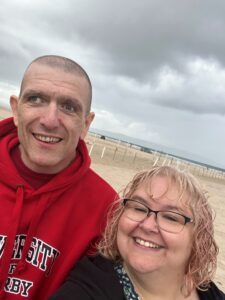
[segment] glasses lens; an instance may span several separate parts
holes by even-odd
[[[178,233],[182,230],[185,224],[185,218],[181,215],[177,213],[173,212],[159,212],[157,218],[159,227],[164,230],[169,232]]]
[[[145,206],[138,202],[133,200],[126,200],[125,205],[125,210],[124,212],[127,217],[132,220],[135,221],[139,222],[145,219],[148,213],[148,209]]]

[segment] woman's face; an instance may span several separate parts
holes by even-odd
[[[170,275],[175,272],[176,276],[183,276],[191,253],[193,233],[193,225],[188,222],[180,233],[170,233],[158,228],[155,217],[153,213],[143,221],[139,222],[133,221],[127,217],[125,213],[123,213],[118,223],[117,242],[118,248],[125,264],[134,271],[142,274],[157,271]],[[150,191],[148,182],[142,183],[130,198],[137,200],[144,203],[153,210],[168,210],[180,213],[191,218],[193,217],[190,210],[185,207],[177,200],[179,196],[177,188],[172,184],[168,187],[168,180],[164,177],[157,176],[151,180],[151,189]]]

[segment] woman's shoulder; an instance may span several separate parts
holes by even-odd
[[[201,300],[225,300],[225,295],[217,286],[214,282],[211,282],[209,287],[207,291],[199,291],[199,295]]]
[[[116,276],[113,265],[113,262],[101,256],[97,255],[92,257],[85,257],[80,260],[76,264],[74,268],[70,273],[65,282],[55,293],[49,300],[59,300],[64,299],[71,300],[75,299],[90,300],[124,300],[124,294],[118,279]]]
[[[95,256],[85,257],[76,263],[74,269],[70,273],[67,279],[67,283],[70,283],[71,286],[80,286],[91,298],[96,299],[114,299],[123,300],[124,298],[123,291],[118,279],[114,270],[114,266],[113,262],[99,255]]]
[[[113,262],[106,258],[100,255],[97,255],[93,256],[86,256],[77,262],[73,270],[71,271],[70,276],[75,276],[79,274],[83,274],[87,275],[86,273],[88,272],[88,276],[92,276],[92,274],[98,274],[99,276],[107,274],[111,276],[114,276],[114,271]]]

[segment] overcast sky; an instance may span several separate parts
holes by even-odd
[[[225,0],[211,0],[112,0],[16,0],[1,0],[0,19],[0,105],[8,107],[9,94],[17,93],[23,72],[29,62],[40,55],[55,54],[66,56],[80,63],[90,75],[93,85],[93,110],[97,114],[92,127],[120,133],[139,138],[192,153],[220,167],[225,167],[225,33]]]

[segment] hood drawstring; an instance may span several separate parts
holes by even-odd
[[[15,241],[16,235],[18,231],[19,226],[22,212],[24,197],[24,189],[23,185],[18,185],[16,193],[16,201],[12,216],[11,222],[11,226],[9,228],[3,253],[0,266],[0,298],[4,298],[5,293],[4,288],[8,275],[11,260]],[[15,269],[13,273],[14,275],[20,273],[26,269],[26,258],[30,248],[31,243],[37,229],[40,220],[49,200],[49,196],[43,195],[40,199],[35,205],[30,225],[29,226],[28,231],[25,242],[22,252],[22,256]]]
[[[32,216],[32,220],[30,224],[25,242],[24,248],[23,248],[21,260],[18,263],[14,272],[14,274],[17,274],[25,270],[26,268],[26,258],[30,248],[32,240],[36,232],[39,222],[46,207],[49,199],[50,198],[45,195],[41,197],[41,198],[37,203],[35,206],[33,215]]]
[[[12,215],[12,217],[8,231],[6,235],[6,240],[4,249],[0,266],[0,296],[4,293],[4,289],[5,283],[7,279],[13,250],[14,246],[15,239],[20,221],[21,217],[23,204],[24,196],[24,190],[23,185],[18,185],[17,187],[16,196],[16,200]]]

